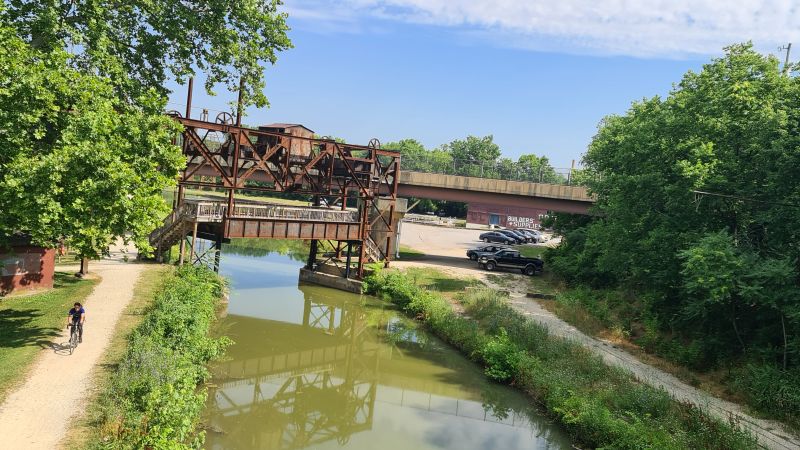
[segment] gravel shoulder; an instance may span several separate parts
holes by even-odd
[[[92,374],[111,340],[119,318],[133,296],[133,288],[145,265],[124,261],[125,254],[121,247],[114,247],[110,258],[90,263],[90,271],[102,279],[84,302],[87,312],[83,343],[70,355],[58,345],[42,351],[28,377],[18,389],[11,393],[0,407],[0,435],[4,436],[2,447],[9,450],[61,448],[63,440],[72,422],[83,415],[91,387]],[[65,343],[69,340],[66,328],[56,342]],[[136,254],[126,254],[132,261]]]
[[[611,344],[585,334],[545,309],[533,299],[526,297],[528,284],[521,274],[505,274],[518,278],[520,282],[499,286],[487,278],[487,272],[479,269],[475,263],[466,259],[465,250],[478,244],[479,230],[452,229],[408,223],[403,223],[400,240],[402,244],[425,253],[427,257],[421,261],[394,261],[391,266],[402,269],[408,267],[424,267],[433,268],[454,276],[476,278],[497,289],[510,291],[510,305],[530,319],[547,327],[552,334],[577,342],[602,358],[607,364],[622,368],[630,372],[640,381],[665,390],[678,400],[690,402],[724,420],[734,420],[757,436],[761,444],[766,448],[778,450],[800,449],[800,439],[778,422],[755,418],[745,413],[741,405],[722,400],[685,383],[668,373],[644,363],[629,353]]]

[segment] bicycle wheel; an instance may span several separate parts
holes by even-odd
[[[76,326],[73,326],[71,330],[69,345],[70,343],[70,355],[78,345],[78,331]]]

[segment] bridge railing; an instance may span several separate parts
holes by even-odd
[[[274,219],[298,221],[356,223],[360,222],[358,211],[319,208],[311,207],[300,207],[269,204],[264,205],[236,204],[228,217],[238,219]],[[193,201],[188,200],[178,212],[178,216],[184,215],[200,222],[221,222],[225,216],[228,208],[226,204],[222,202]]]
[[[346,211],[306,207],[294,207],[278,205],[236,205],[229,217],[236,218],[275,219],[320,222],[359,223],[359,215],[357,211],[344,210]]]
[[[549,166],[541,165],[536,167],[506,160],[487,162],[455,159],[444,153],[423,155],[402,154],[402,169],[406,171],[412,171],[505,180],[564,185],[581,185],[585,184],[588,173],[582,169],[568,168],[553,168]]]

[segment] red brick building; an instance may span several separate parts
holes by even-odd
[[[496,225],[509,228],[531,228],[536,229],[540,228],[541,220],[546,216],[548,211],[544,209],[529,208],[523,207],[510,207],[479,203],[469,203],[467,213],[467,223],[470,225]]]
[[[0,247],[0,296],[15,291],[44,288],[53,288],[55,257],[55,250],[31,245],[29,238],[22,236],[15,236],[10,239],[9,247]]]

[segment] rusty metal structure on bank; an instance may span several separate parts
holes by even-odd
[[[174,111],[170,115],[185,128],[176,141],[181,147],[188,164],[181,173],[173,211],[150,237],[157,258],[161,258],[176,244],[180,243],[179,262],[205,263],[211,253],[211,265],[218,269],[221,244],[231,238],[294,239],[311,240],[308,267],[313,269],[321,243],[329,246],[328,259],[339,261],[345,256],[343,275],[349,278],[351,265],[355,264],[359,278],[363,275],[364,263],[390,260],[395,228],[394,214],[400,169],[400,155],[396,152],[381,150],[378,140],[372,140],[368,146],[345,144],[326,138],[305,137],[243,126],[241,122],[241,107],[237,117],[222,112],[213,120],[191,118],[191,79],[185,117]],[[311,198],[312,206],[289,206],[270,202],[267,196],[254,200],[259,193],[302,194]],[[186,188],[210,188],[218,194],[224,191],[225,197],[192,200],[186,198]],[[214,244],[203,252],[197,251],[197,238],[209,240]],[[192,237],[187,256],[186,245],[187,236]],[[245,191],[253,195],[242,198]]]

